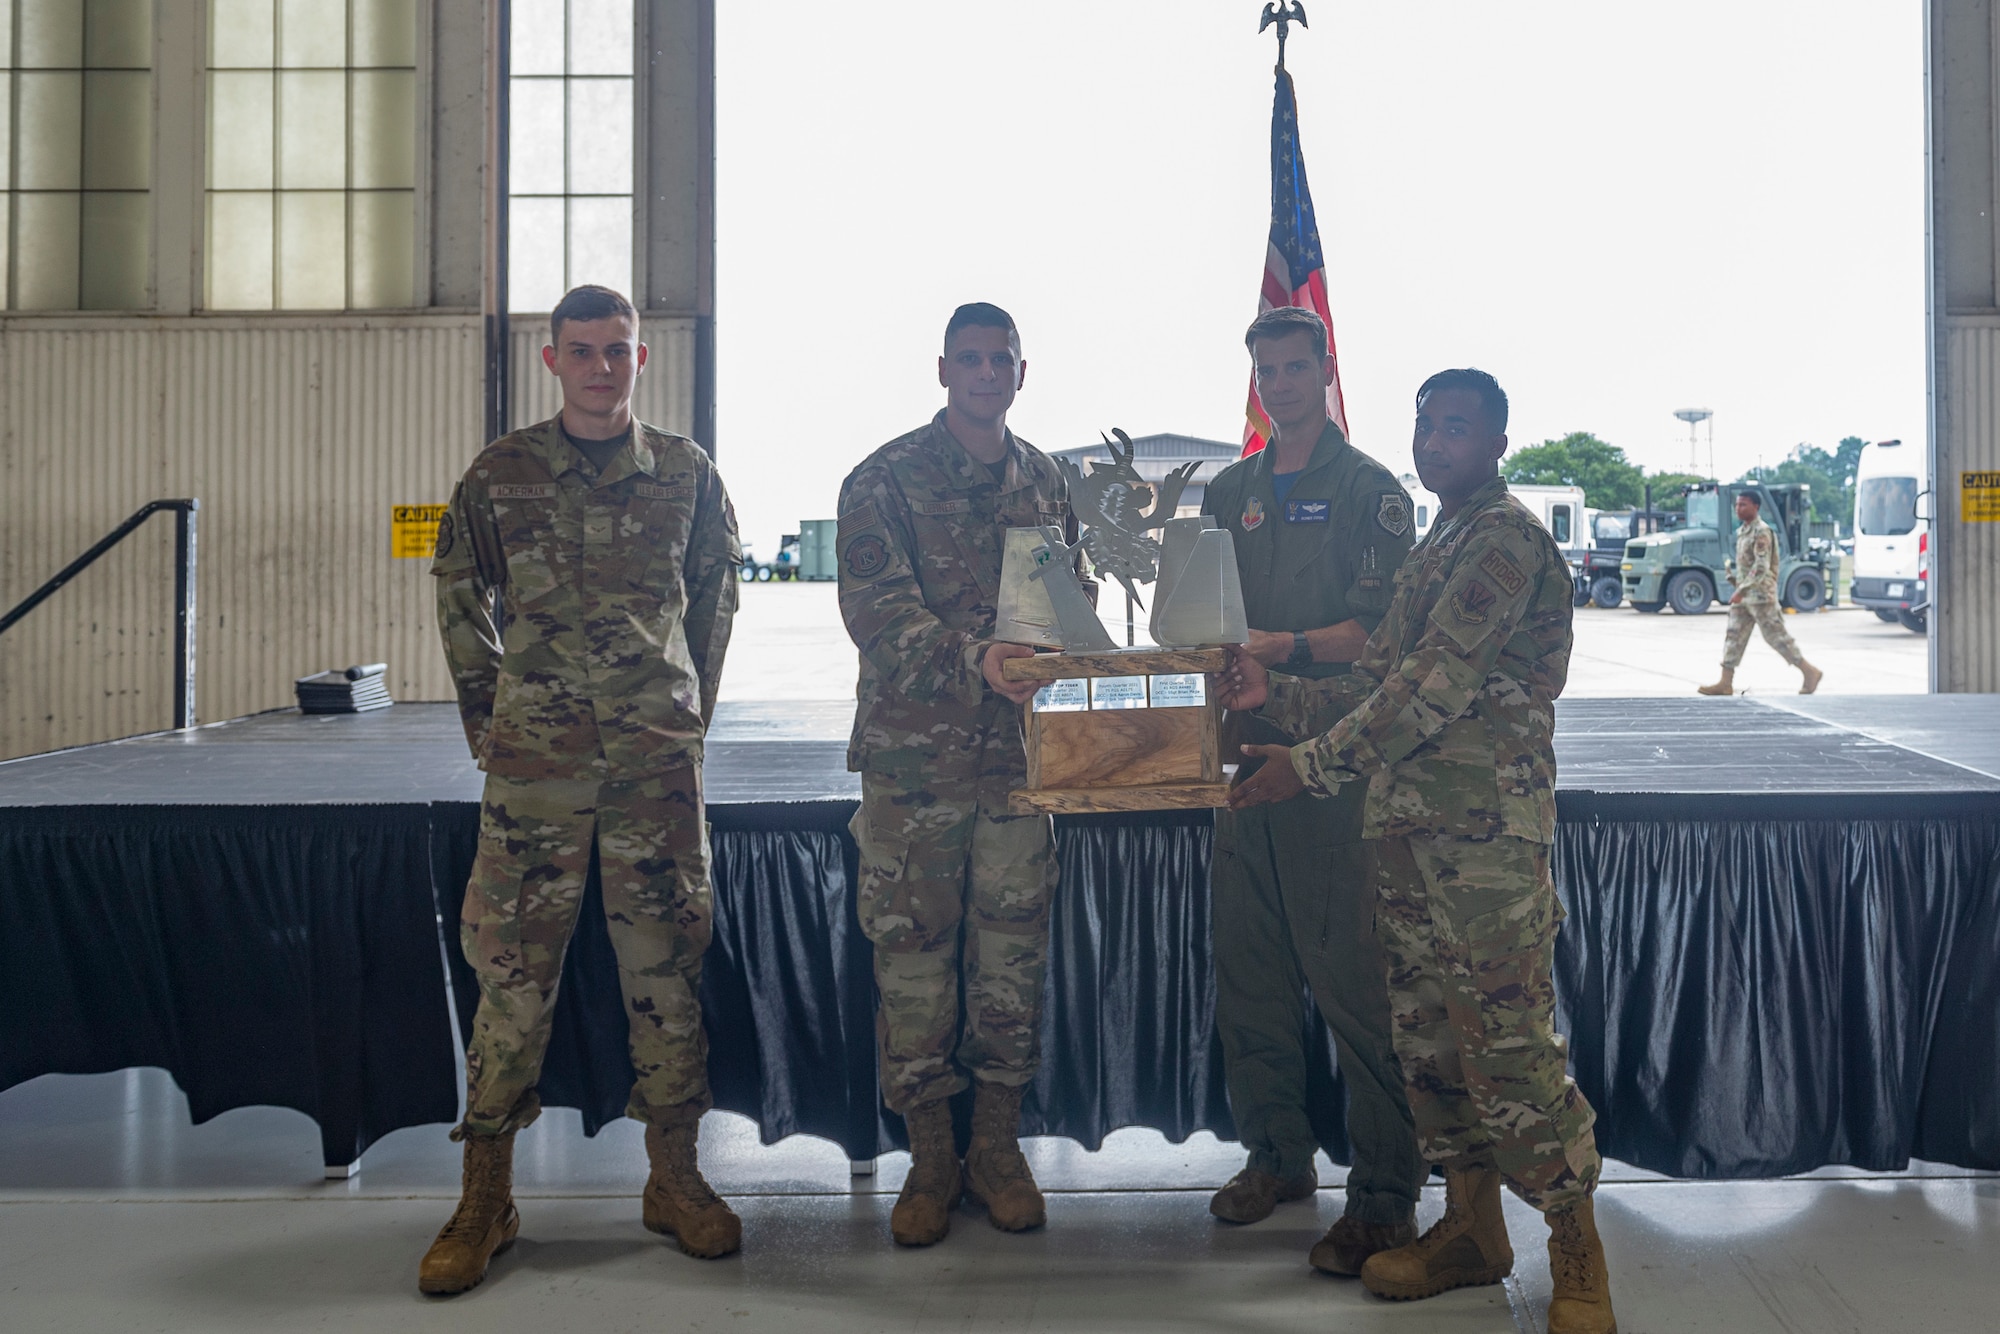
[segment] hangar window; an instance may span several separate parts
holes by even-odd
[[[20,310],[137,309],[149,304],[152,74],[152,0],[0,0],[0,308]]]
[[[408,0],[210,0],[205,273],[207,307],[225,310],[397,308],[416,305],[417,10]]]
[[[633,296],[636,29],[632,0],[512,0],[509,51],[508,273],[509,305],[516,312],[547,312],[571,286],[597,282]]]

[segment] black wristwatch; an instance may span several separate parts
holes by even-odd
[[[1292,650],[1286,661],[1286,665],[1304,665],[1310,663],[1313,659],[1312,651],[1305,632],[1294,632],[1292,636],[1293,642]]]

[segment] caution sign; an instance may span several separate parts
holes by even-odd
[[[431,559],[436,551],[439,525],[448,510],[446,505],[392,505],[392,557]]]
[[[1967,471],[1961,473],[1960,517],[1963,522],[2000,522],[2000,471]]]

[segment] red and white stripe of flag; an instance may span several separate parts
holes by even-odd
[[[1259,313],[1284,306],[1296,306],[1314,311],[1328,328],[1328,355],[1334,359],[1334,374],[1327,388],[1327,413],[1343,436],[1350,440],[1339,376],[1333,328],[1323,268],[1311,271],[1300,285],[1293,287],[1287,261],[1276,245],[1269,245],[1259,302]],[[1271,436],[1272,427],[1259,399],[1253,370],[1248,392],[1242,454],[1246,457],[1262,449]]]

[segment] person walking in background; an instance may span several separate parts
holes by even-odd
[[[1555,818],[1554,701],[1564,687],[1572,644],[1572,572],[1547,530],[1509,492],[1498,465],[1506,450],[1507,396],[1489,374],[1463,368],[1434,374],[1418,391],[1413,453],[1419,478],[1440,500],[1440,517],[1403,566],[1392,603],[1348,675],[1315,681],[1270,674],[1247,648],[1234,647],[1217,687],[1225,707],[1257,710],[1299,744],[1244,746],[1263,765],[1230,793],[1232,810],[1366,784],[1365,835],[1378,843],[1377,926],[1386,960],[1397,1055],[1424,1157],[1446,1170],[1447,1212],[1417,1240],[1369,1256],[1360,1277],[1371,1293],[1401,1301],[1503,1280],[1514,1264],[1499,1191],[1503,1181],[1547,1220],[1553,1292],[1546,1322],[1550,1334],[1616,1334],[1607,1267],[1592,1203],[1601,1170],[1591,1107],[1566,1071],[1566,1043],[1554,1030],[1553,948],[1564,912],[1553,887],[1550,854]]]
[[[1325,802],[1304,794],[1274,805],[1217,812],[1211,872],[1216,1011],[1234,1120],[1249,1161],[1209,1202],[1214,1216],[1237,1224],[1259,1221],[1283,1201],[1311,1199],[1317,1187],[1314,1135],[1307,1100],[1308,988],[1333,1037],[1347,1096],[1347,1134],[1353,1150],[1343,1215],[1312,1250],[1309,1262],[1324,1272],[1357,1276],[1369,1254],[1414,1240],[1414,1206],[1426,1174],[1393,1050],[1388,993],[1374,926],[1375,872],[1371,845],[1361,839],[1364,786],[1355,783]],[[1326,412],[1327,387],[1334,373],[1325,324],[1310,310],[1284,306],[1261,314],[1245,333],[1260,399],[1275,433],[1267,448],[1223,470],[1207,485],[1203,511],[1233,534],[1251,635],[1248,650],[1259,662],[1309,680],[1344,676],[1389,605],[1395,577],[1413,540],[1411,500],[1388,470],[1350,444]],[[1284,734],[1255,714],[1230,714],[1228,736],[1235,741],[1277,742]],[[1256,772],[1247,762],[1238,781]]]
[[[462,909],[461,946],[481,988],[467,1048],[467,1112],[451,1137],[465,1144],[462,1202],[421,1262],[420,1290],[440,1296],[473,1287],[520,1229],[510,1190],[514,1135],[540,1115],[537,1088],[565,953],[575,927],[594,850],[600,867],[604,911],[626,1001],[634,1082],[627,1114],[643,1122],[651,1173],[642,1198],[643,1223],[697,1257],[719,1257],[740,1248],[741,1221],[703,1180],[695,1158],[699,1121],[711,1105],[698,983],[713,924],[701,766],[737,600],[740,548],[734,511],[711,459],[695,442],[636,421],[630,400],[647,355],[631,302],[606,288],[578,287],[555,306],[544,361],[563,388],[561,414],[488,444],[458,484],[439,529],[434,563],[439,623],[468,741],[486,776],[477,851]]]
[[[1734,670],[1740,664],[1753,623],[1767,643],[1802,674],[1801,694],[1814,694],[1823,677],[1822,671],[1807,661],[1784,625],[1778,590],[1779,556],[1775,533],[1761,518],[1761,499],[1755,491],[1739,491],[1734,506],[1739,523],[1734,556],[1725,571],[1736,588],[1730,599],[1721,677],[1714,683],[1698,687],[1698,693],[1717,697],[1734,694]]]

